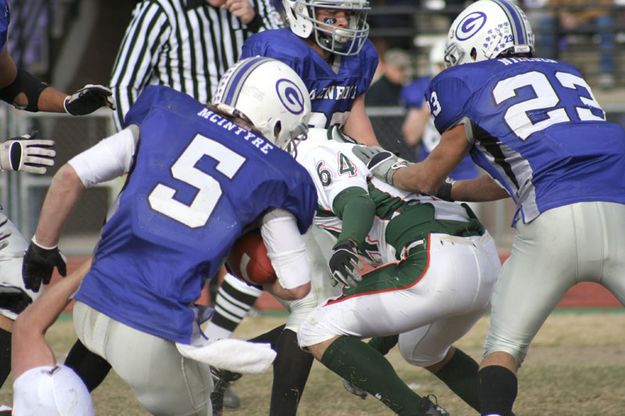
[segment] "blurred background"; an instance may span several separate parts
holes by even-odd
[[[9,30],[9,49],[16,62],[60,90],[73,91],[88,83],[108,84],[114,60],[135,3],[131,0],[11,0],[11,26]],[[384,146],[410,160],[417,160],[419,136],[408,141],[402,129],[408,109],[400,94],[405,85],[432,73],[431,58],[432,46],[445,35],[452,20],[469,2],[457,0],[373,0],[368,20],[371,26],[370,36],[380,54],[380,63],[375,81],[367,95],[367,108],[378,137]],[[536,34],[538,55],[570,61],[579,67],[611,120],[625,125],[625,81],[621,76],[625,67],[625,0],[590,1],[562,0],[527,0],[519,4],[526,10]],[[56,139],[59,156],[57,168],[75,154],[114,132],[110,112],[100,111],[88,116],[71,118],[61,115],[19,112],[2,102],[0,109],[0,137],[6,138],[37,129],[42,137]],[[89,190],[67,224],[61,247],[66,254],[77,256],[88,255],[92,251],[108,207],[122,185],[118,180]],[[47,176],[7,173],[0,176],[0,199],[12,219],[29,239],[33,235],[42,200],[56,167]],[[477,210],[502,251],[509,249],[512,237],[511,221],[514,209],[511,202],[483,203]]]

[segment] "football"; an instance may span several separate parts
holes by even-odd
[[[262,284],[273,283],[277,278],[270,260],[267,255],[267,250],[263,241],[259,230],[254,230],[244,235],[237,240],[233,246],[227,260],[228,265],[231,271],[234,275],[247,281],[253,284]]]

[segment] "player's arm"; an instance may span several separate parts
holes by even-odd
[[[332,247],[333,253],[328,263],[335,283],[340,283],[346,287],[352,287],[362,280],[358,269],[359,261],[359,248],[363,243],[373,224],[376,209],[375,204],[366,191],[362,188],[356,186],[343,189],[333,200],[333,213],[342,220],[342,229],[337,239],[337,243]]]
[[[307,295],[311,287],[310,269],[304,240],[298,228],[296,219],[290,212],[280,209],[273,209],[262,217],[261,235],[266,246],[268,256],[276,273],[277,278],[274,283],[265,285],[265,289],[281,299],[290,300],[300,299]]]
[[[83,191],[91,186],[114,179],[127,172],[130,168],[139,134],[137,125],[133,125],[103,140],[96,145],[74,157],[60,169],[54,176],[43,204],[35,236],[37,242],[46,246],[53,246],[57,245],[64,224]]]
[[[439,144],[423,162],[399,169],[392,176],[393,184],[402,189],[433,194],[439,196],[445,179],[467,154],[471,146],[467,138],[464,125],[459,125],[443,133]],[[509,197],[508,192],[488,175],[483,175],[475,179],[455,181],[446,192],[451,198],[444,198],[457,201],[478,202],[493,201]]]
[[[431,194],[435,194],[439,187],[445,179],[468,153],[471,147],[471,145],[467,138],[464,125],[460,124],[444,132],[438,145],[428,156],[423,162],[418,163],[396,170],[392,176],[392,184],[401,189],[413,192],[419,192]]]
[[[25,70],[18,68],[8,52],[5,46],[0,53],[0,99],[13,105],[20,109],[34,112],[38,111],[66,113],[73,115],[81,115],[88,114],[103,106],[115,108],[111,98],[111,91],[100,85],[87,85],[72,95],[66,94],[44,83]]]
[[[488,175],[482,175],[479,177],[474,179],[457,181],[452,184],[450,192],[451,200],[457,201],[476,202],[493,201],[510,197],[507,191]]]
[[[11,368],[14,380],[26,371],[35,367],[56,364],[56,358],[46,342],[44,336],[48,328],[54,323],[69,301],[71,295],[77,290],[80,283],[91,265],[91,259],[84,263],[69,276],[48,288],[44,294],[19,315],[13,326]]]
[[[413,107],[408,109],[406,116],[402,125],[402,131],[406,144],[413,146],[419,143],[422,137],[424,129],[428,121],[430,115],[429,108],[425,105],[419,108]]]
[[[59,238],[65,223],[83,191],[90,186],[116,178],[129,170],[132,162],[139,131],[138,127],[133,125],[101,141],[96,145],[76,156],[61,168],[54,176],[45,198],[36,231],[24,257],[22,271],[26,288],[37,291],[42,283],[49,283],[54,267],[58,268],[61,275],[65,276],[65,261],[58,247]]]
[[[348,117],[343,129],[346,134],[356,139],[359,143],[368,145],[370,146],[379,145],[378,141],[376,137],[370,120],[365,107],[365,95],[363,94],[355,99]]]
[[[375,214],[375,203],[369,196],[366,190],[362,188],[354,186],[342,190],[335,198],[333,202],[333,211],[337,217],[342,220],[342,229],[337,239],[337,242],[342,242],[350,240],[359,245],[363,244],[367,235],[372,227]]]
[[[113,67],[110,84],[117,107],[114,117],[116,128],[120,131],[124,126],[124,117],[136,100],[140,92],[147,85],[161,53],[166,45],[167,40],[172,29],[166,14],[158,2],[141,2],[136,5],[142,12],[136,9],[132,19],[127,28]]]

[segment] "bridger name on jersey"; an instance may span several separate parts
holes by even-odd
[[[201,117],[218,126],[239,136],[243,136],[244,139],[259,149],[263,154],[267,154],[275,148],[275,146],[264,138],[260,137],[252,132],[241,127],[235,123],[227,119],[207,108],[204,108],[196,115]]]

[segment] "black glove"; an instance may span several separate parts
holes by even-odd
[[[37,132],[31,134],[27,134],[7,140],[0,144],[0,167],[2,170],[23,171],[38,174],[44,174],[49,166],[53,166],[56,153],[53,147],[55,142],[52,140],[39,140],[35,139]]]
[[[330,268],[334,286],[339,282],[347,288],[356,286],[362,279],[359,271],[360,263],[355,242],[348,240],[339,242],[332,248],[333,253],[329,261],[329,266]]]
[[[57,247],[49,249],[43,248],[38,245],[32,240],[23,259],[22,273],[23,280],[26,288],[38,292],[42,282],[47,285],[50,281],[54,267],[57,267],[60,274],[64,277],[66,276],[66,260],[64,256]]]
[[[448,177],[445,180],[439,187],[434,194],[434,196],[444,200],[453,202],[455,200],[451,197],[451,193],[452,187],[455,182],[456,181]]]
[[[10,286],[0,285],[0,308],[8,310],[16,314],[20,314],[32,301],[32,299],[22,288],[15,286]]]
[[[64,103],[64,107],[67,113],[71,115],[84,115],[92,113],[101,107],[107,107],[113,110],[116,108],[112,99],[112,93],[110,89],[101,85],[88,84],[73,94],[65,98]]]

